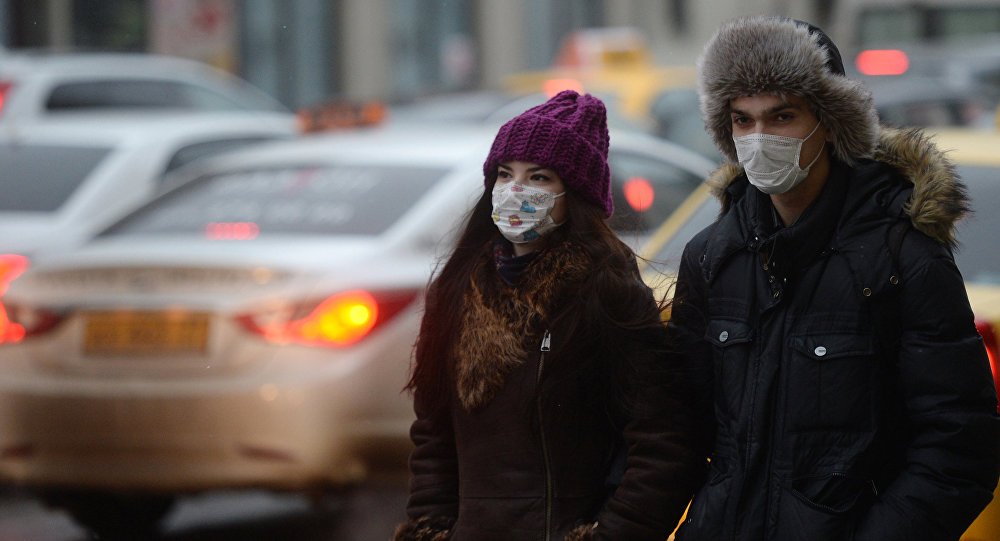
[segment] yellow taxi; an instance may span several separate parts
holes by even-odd
[[[954,255],[965,280],[967,292],[976,318],[976,325],[986,344],[995,383],[1000,390],[1000,295],[1000,251],[996,250],[1000,229],[1000,213],[991,205],[1000,200],[1000,145],[1000,131],[995,132],[966,129],[944,129],[931,131],[939,148],[946,151],[956,166],[958,174],[967,185],[974,213],[958,225],[959,248]],[[684,247],[687,241],[716,218],[719,211],[718,201],[712,196],[707,185],[702,184],[679,206],[649,239],[640,251],[644,277],[651,286],[668,295],[672,286]],[[961,541],[992,541],[1000,538],[1000,489],[994,491],[994,500],[961,537]]]
[[[576,31],[564,41],[550,69],[517,73],[507,77],[503,84],[504,90],[516,94],[542,92],[553,95],[565,89],[613,97],[618,103],[623,114],[635,121],[643,121],[648,114],[651,102],[664,90],[681,87],[694,88],[697,73],[693,65],[662,66],[653,62],[644,36],[635,28],[593,28]]]

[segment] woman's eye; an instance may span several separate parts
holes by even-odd
[[[498,178],[508,178],[511,176],[509,172],[505,170],[499,170],[497,174]]]
[[[531,181],[532,180],[539,182],[546,182],[550,180],[550,176],[540,174],[536,174],[531,177]]]

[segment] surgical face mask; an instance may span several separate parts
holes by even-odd
[[[803,139],[758,133],[737,137],[733,137],[739,162],[743,167],[750,182],[761,191],[768,194],[780,194],[789,191],[807,177],[810,169],[823,152],[822,147],[814,159],[803,169],[798,167],[802,146],[818,129],[819,122],[816,127]]]
[[[551,213],[557,198],[563,196],[565,192],[558,194],[512,182],[494,185],[492,193],[493,214],[492,219],[504,237],[514,243],[524,243],[537,240],[560,225],[552,220]]]

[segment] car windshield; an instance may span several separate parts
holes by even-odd
[[[190,84],[171,81],[143,80],[139,79],[131,80],[86,81],[61,84],[53,89],[46,102],[46,108],[51,111],[60,111],[82,109],[115,108],[165,108],[209,110],[274,109],[269,104],[255,103],[249,105],[238,102],[231,97],[209,89]]]
[[[966,281],[1000,285],[1000,253],[997,249],[997,236],[1000,231],[1000,215],[991,208],[992,204],[1000,199],[1000,183],[996,182],[999,171],[997,167],[983,167],[966,166],[958,168],[959,174],[968,187],[975,214],[960,222],[958,230],[959,248],[956,253],[956,261]]]
[[[249,239],[271,235],[376,235],[385,231],[436,183],[445,176],[443,169],[400,166],[303,166],[304,167],[245,170],[203,177],[164,196],[143,208],[105,232],[101,236],[188,235],[220,239]]]
[[[0,143],[0,191],[0,211],[51,212],[58,210],[112,149],[104,147],[85,147],[25,144],[14,142]]]

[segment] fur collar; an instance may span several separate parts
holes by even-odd
[[[469,411],[482,407],[489,403],[502,387],[509,372],[527,361],[528,352],[536,349],[528,345],[538,343],[541,330],[557,307],[576,291],[586,276],[589,262],[583,251],[571,243],[566,242],[542,252],[525,271],[517,285],[511,286],[501,279],[495,267],[492,250],[484,250],[470,278],[464,299],[466,309],[462,328],[452,356],[456,361],[455,371],[458,396],[463,406]]]
[[[913,184],[913,190],[903,209],[916,229],[943,244],[955,245],[955,224],[970,211],[967,190],[958,176],[952,163],[922,130],[913,128],[902,130],[882,127],[874,159],[890,165]],[[741,166],[730,163],[726,163],[710,175],[707,181],[713,194],[720,200],[724,212],[728,210],[732,202],[727,191],[728,186],[744,173]]]

